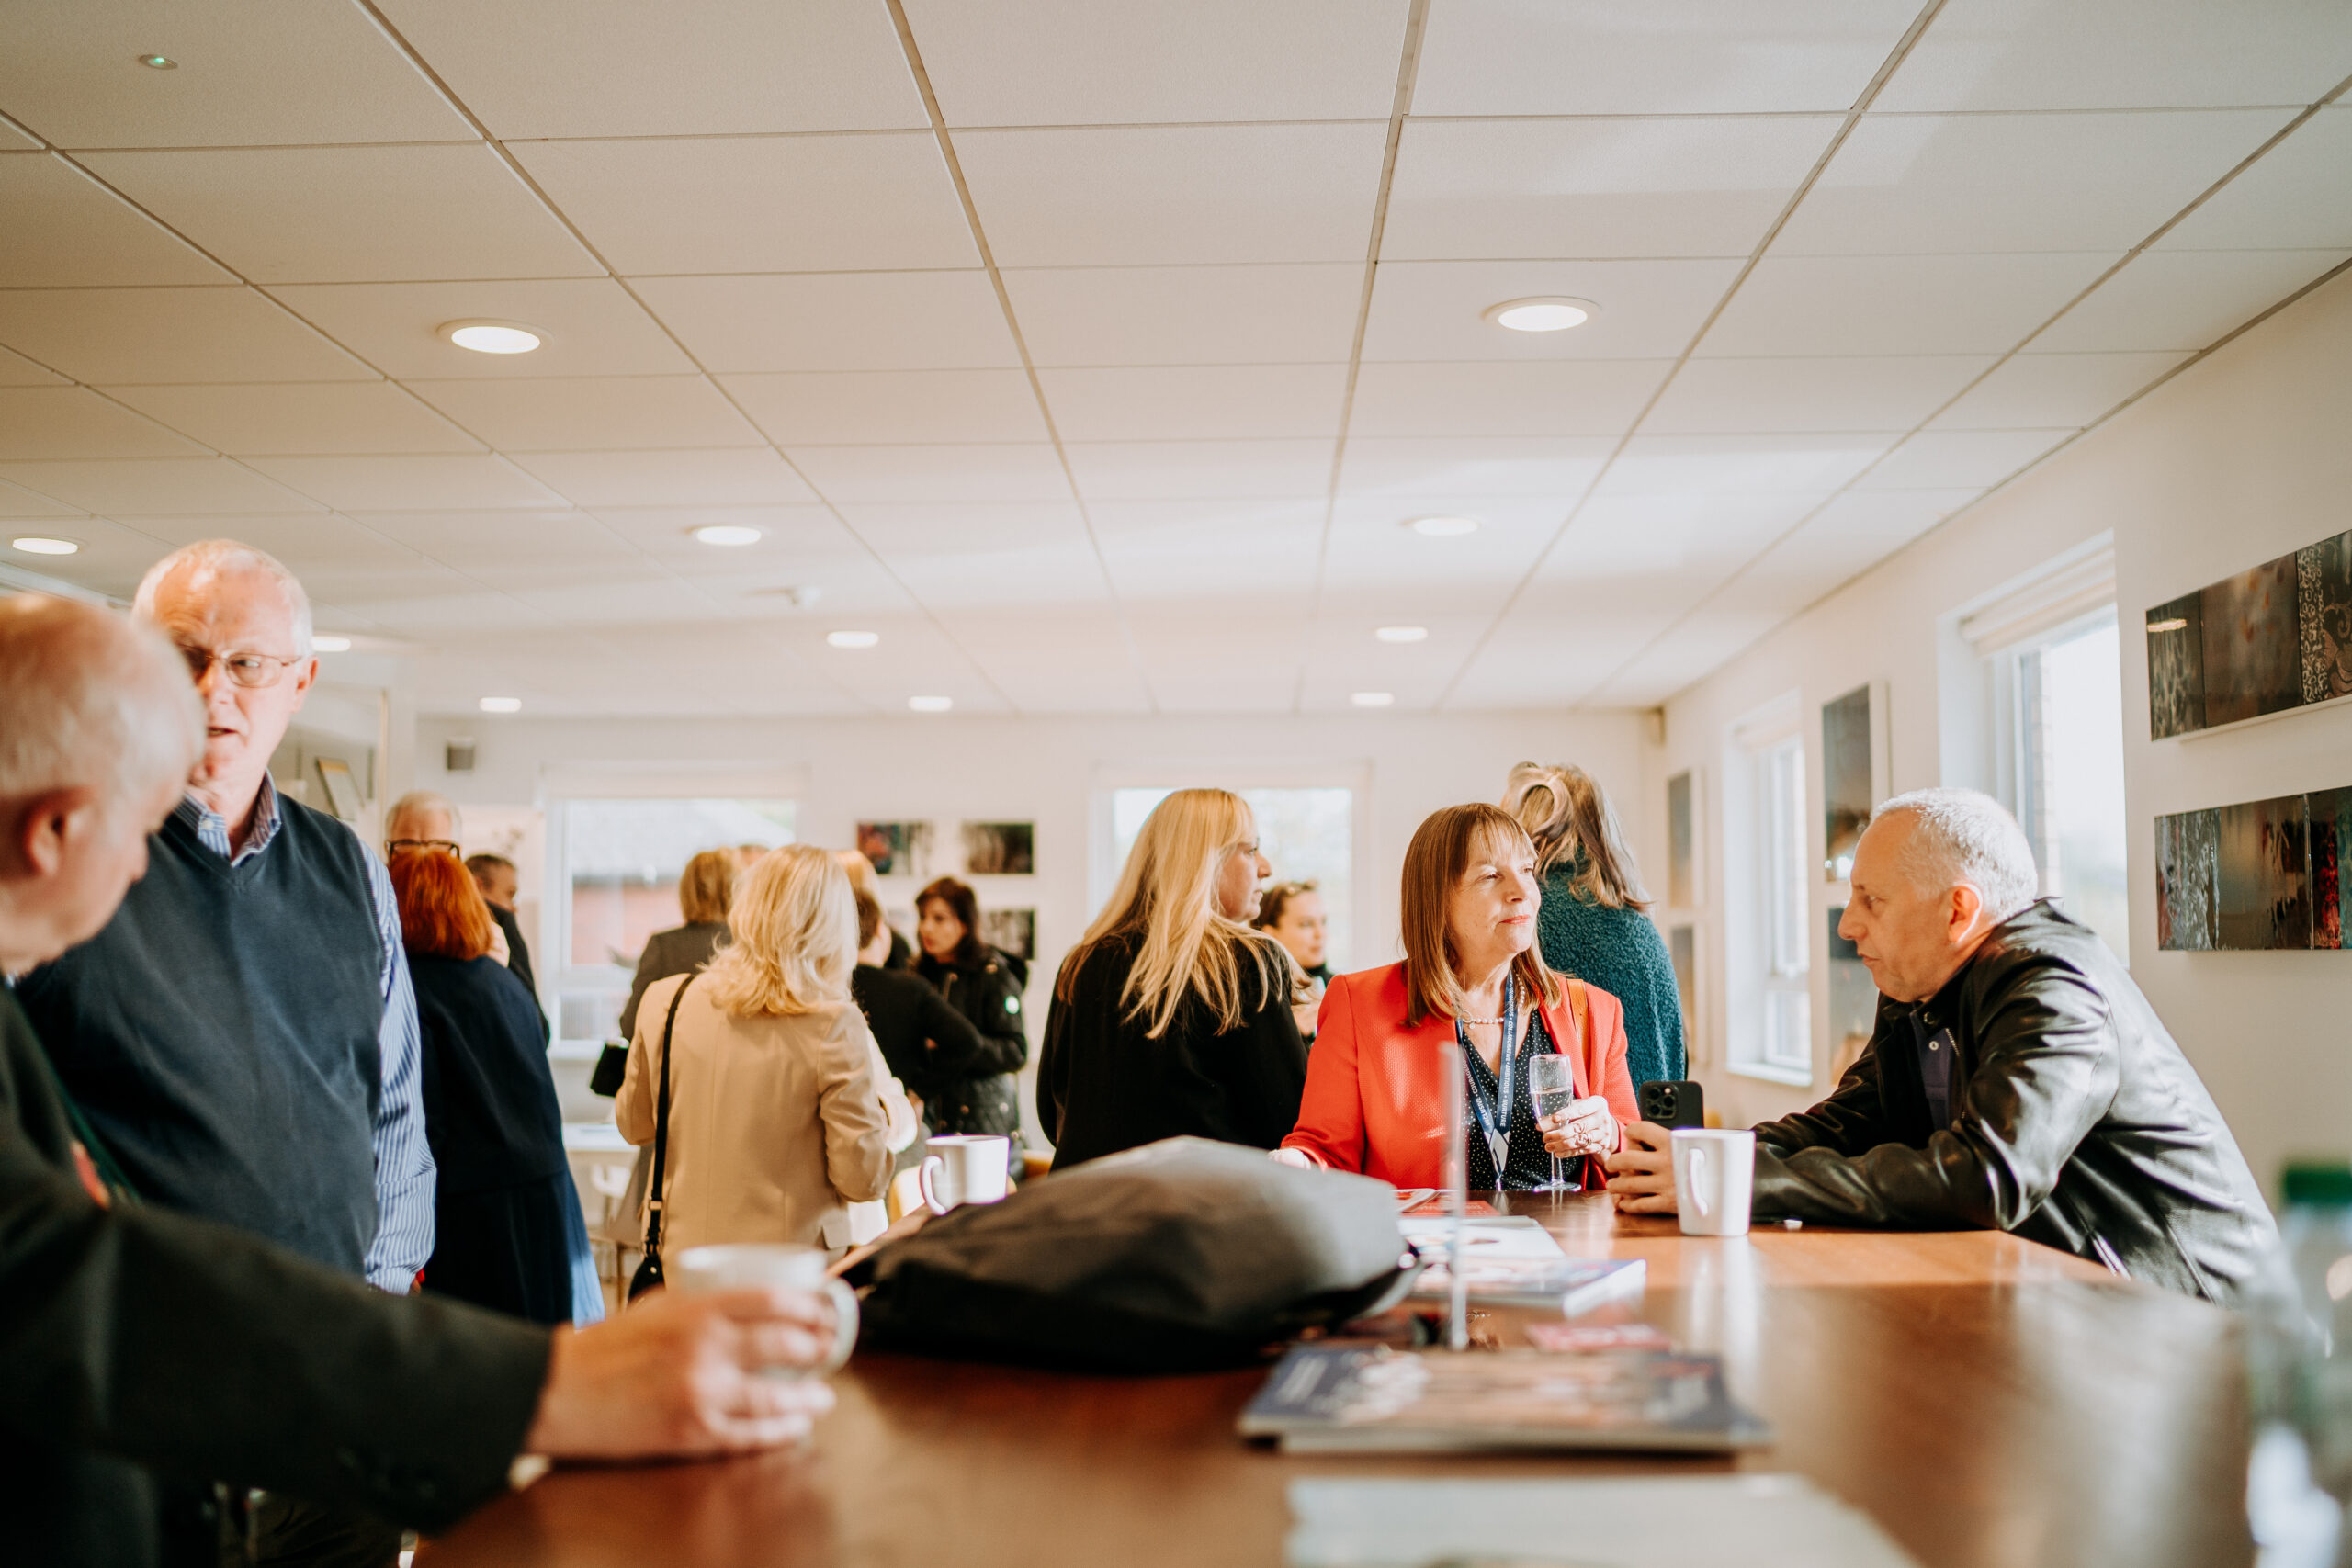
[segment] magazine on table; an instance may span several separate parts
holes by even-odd
[[[1508,1450],[1512,1449],[1727,1451],[1769,1442],[1770,1430],[1761,1419],[1729,1399],[1719,1357],[1650,1350],[1566,1357],[1537,1350],[1508,1349],[1487,1353],[1400,1352],[1381,1347],[1308,1344],[1289,1350],[1238,1421],[1243,1437],[1277,1438],[1289,1451]]]

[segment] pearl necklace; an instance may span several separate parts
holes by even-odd
[[[1458,1021],[1465,1025],[1479,1026],[1500,1026],[1504,1021],[1503,1017],[1480,1018],[1464,1015],[1458,1015]],[[1515,981],[1507,985],[1505,995],[1507,1001],[1515,988]]]

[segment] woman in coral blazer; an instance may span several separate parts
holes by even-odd
[[[1541,901],[1533,847],[1518,823],[1492,806],[1464,806],[1440,811],[1422,825],[1407,852],[1403,895],[1405,963],[1332,979],[1322,1004],[1299,1120],[1277,1157],[1367,1174],[1402,1187],[1442,1186],[1448,1098],[1446,1043],[1460,1030],[1473,1052],[1463,1058],[1470,1097],[1490,1113],[1468,1130],[1469,1186],[1526,1189],[1550,1178],[1548,1155],[1563,1156],[1565,1174],[1589,1190],[1605,1185],[1598,1156],[1616,1151],[1637,1114],[1621,1004],[1612,996],[1546,970],[1535,947],[1535,912]],[[1557,1128],[1537,1128],[1524,1066],[1532,1056],[1555,1051],[1569,1059],[1577,1100]],[[1497,1080],[1506,1019],[1518,1027],[1510,1084]],[[1499,1174],[1481,1126],[1507,1130],[1506,1155]]]

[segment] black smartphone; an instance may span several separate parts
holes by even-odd
[[[1640,1084],[1636,1098],[1642,1119],[1663,1127],[1704,1127],[1703,1086],[1692,1080],[1656,1080]]]

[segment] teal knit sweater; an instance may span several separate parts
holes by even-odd
[[[1570,888],[1575,866],[1564,863],[1544,874],[1537,923],[1540,950],[1548,966],[1613,995],[1623,1005],[1628,1043],[1628,1070],[1634,1084],[1686,1077],[1684,1026],[1677,984],[1665,942],[1648,917],[1633,908],[1611,908],[1579,899]]]

